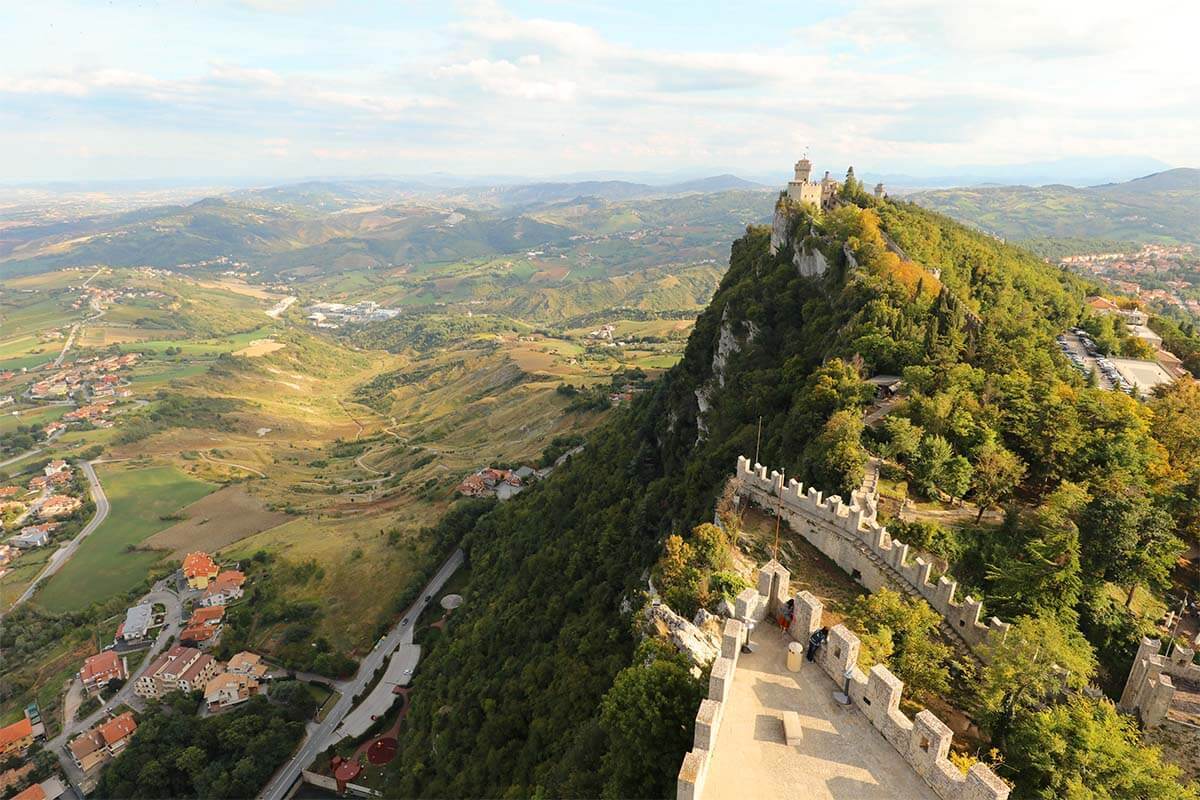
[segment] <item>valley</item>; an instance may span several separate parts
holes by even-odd
[[[380,628],[391,623],[407,590],[439,556],[428,534],[454,502],[462,479],[487,465],[544,468],[679,359],[694,319],[719,280],[720,230],[704,219],[689,231],[638,228],[636,240],[609,232],[584,236],[566,252],[526,251],[445,262],[289,269],[268,274],[226,258],[162,266],[140,250],[134,262],[7,274],[0,289],[0,394],[14,398],[0,417],[3,484],[22,485],[54,459],[93,463],[112,512],[23,605],[24,625],[70,617],[104,629],[152,581],[197,548],[232,561],[262,561],[272,597],[286,609],[320,608],[302,634],[285,619],[252,614],[239,625],[238,638],[252,649],[287,665],[312,670],[314,654],[333,653],[324,666],[332,680],[369,652]],[[50,644],[23,654],[0,692],[0,724],[14,720],[35,697],[48,712],[58,707],[56,680],[77,668],[89,645],[73,639],[70,658],[51,676],[44,671]],[[72,532],[64,528],[48,546],[18,553],[0,575],[0,605],[9,610]],[[322,329],[309,318],[313,303],[396,305],[396,318]],[[737,230],[746,198],[736,195],[714,203]],[[127,356],[133,363],[78,380],[92,365]],[[632,211],[621,208],[615,228],[646,224]],[[585,225],[599,225],[601,209],[590,203]],[[579,217],[574,208],[553,213]]]

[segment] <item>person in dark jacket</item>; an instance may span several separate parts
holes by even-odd
[[[815,657],[818,650],[827,640],[829,631],[828,627],[824,627],[814,632],[810,637],[806,653],[806,659],[811,662],[815,660]]]

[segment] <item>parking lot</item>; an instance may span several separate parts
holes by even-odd
[[[1099,380],[1100,388],[1107,390],[1119,388],[1127,392],[1130,387],[1109,359],[1099,353],[1092,340],[1084,330],[1073,328],[1057,337],[1058,344],[1063,353],[1086,378],[1095,370]]]

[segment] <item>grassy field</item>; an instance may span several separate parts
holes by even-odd
[[[38,605],[54,613],[82,609],[94,602],[131,588],[143,579],[148,568],[162,557],[158,552],[126,551],[173,523],[159,517],[172,514],[214,490],[216,486],[189,477],[173,467],[132,467],[125,465],[104,465],[98,469],[98,475],[111,504],[111,514],[100,527],[84,541],[75,555],[46,585],[35,597]]]
[[[49,560],[54,548],[46,547],[22,554],[11,566],[8,572],[0,577],[0,609],[7,609],[26,588],[29,584],[41,571]]]
[[[235,486],[227,486],[192,503],[178,513],[187,518],[144,539],[143,547],[164,551],[168,558],[179,559],[191,550],[214,552],[249,536],[274,527],[290,520],[287,514],[268,510],[261,501]]]
[[[25,409],[19,414],[8,412],[0,416],[0,434],[11,432],[21,425],[27,426],[37,424],[45,425],[63,416],[72,407],[63,405],[53,405],[36,408]]]

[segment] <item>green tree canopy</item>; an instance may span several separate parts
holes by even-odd
[[[1119,798],[1136,798],[1140,800],[1198,800],[1200,795],[1194,783],[1183,784],[1179,767],[1164,761],[1158,749],[1142,746],[1137,726],[1132,718],[1118,713],[1110,701],[1075,695],[1065,702],[1026,715],[1016,722],[1007,741],[1005,767],[1016,779],[1022,796],[1047,800],[1115,800]]]

